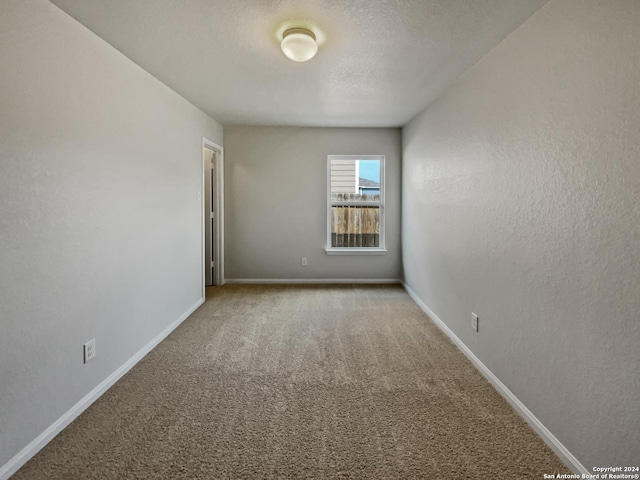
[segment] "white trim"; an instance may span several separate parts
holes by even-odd
[[[355,164],[355,189],[354,193],[357,194],[359,193],[359,178],[360,172],[359,163],[356,159]],[[328,182],[331,182],[331,178],[329,178]]]
[[[326,186],[327,216],[327,226],[326,233],[327,237],[326,248],[331,248],[331,156],[327,156],[327,171]]]
[[[225,281],[224,274],[224,260],[225,256],[224,251],[225,228],[224,217],[224,183],[224,150],[221,145],[219,149],[217,178],[218,182],[218,199],[216,213],[218,233],[218,249],[216,253],[218,254],[217,260],[218,262],[216,282],[218,286],[224,285]]]
[[[365,247],[348,247],[344,248],[336,247],[331,248],[326,248],[325,251],[327,255],[381,255],[385,254],[389,251],[385,248]]]
[[[373,160],[378,159],[385,156],[378,154],[370,154],[364,155],[366,154],[350,155],[336,154],[332,154],[327,157],[333,157],[337,160]]]
[[[480,372],[508,402],[515,410],[572,471],[579,474],[592,474],[544,425],[498,378],[488,367],[481,362],[478,358],[418,296],[406,283],[402,282],[405,289],[410,296],[440,329],[444,332],[475,366]]]
[[[0,469],[0,480],[6,480],[15,473],[67,426],[78,417],[93,403],[162,341],[197,309],[204,301],[204,297],[199,300],[181,316],[162,331],[84,397],[39,435],[3,466]]]
[[[254,279],[246,278],[241,278],[231,279],[229,278],[225,280],[227,284],[402,284],[401,279],[345,279],[341,278],[337,279],[272,279],[258,278]]]
[[[214,213],[214,217],[216,224],[216,234],[214,240],[214,256],[217,261],[218,266],[214,272],[214,279],[213,283],[218,286],[225,284],[224,271],[224,150],[222,146],[202,136],[202,208],[201,214],[202,225],[202,296],[205,297],[206,276],[205,271],[205,227],[204,223],[205,219],[205,179],[204,177],[206,168],[205,161],[204,149],[208,148],[216,152],[217,156],[216,166],[216,189],[217,195]]]
[[[201,155],[201,210],[201,255],[202,275],[201,282],[202,286],[201,291],[201,297],[204,298],[206,297],[206,243],[205,230],[206,232],[205,219],[206,214],[205,207],[205,197],[206,193],[205,182],[206,161],[205,156],[205,137],[202,138]]]
[[[202,158],[201,173],[201,220],[202,218],[201,227],[201,247],[202,255],[201,259],[202,271],[202,285],[201,294],[202,298],[206,298],[206,260],[207,256],[206,251],[206,232],[207,226],[205,225],[206,217],[206,197],[207,193],[206,188],[206,182],[205,178],[208,169],[207,166],[205,151],[205,147],[207,147],[206,139],[203,136],[202,141],[201,154]]]

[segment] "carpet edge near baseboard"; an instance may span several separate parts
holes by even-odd
[[[576,474],[592,474],[518,398],[500,380],[455,334],[426,304],[403,280],[402,285],[408,294],[427,315],[463,353],[500,394],[528,424],[552,451]]]
[[[205,297],[201,298],[183,314],[159,333],[130,358],[53,423],[4,465],[0,469],[0,480],[7,480],[23,466],[72,422],[78,417],[92,404],[171,333],[204,303]]]

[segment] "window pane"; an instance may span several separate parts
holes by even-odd
[[[380,207],[376,206],[332,206],[331,233],[331,247],[379,247],[380,225]]]
[[[352,159],[330,159],[331,191],[331,201],[380,201],[380,176],[381,164],[380,160]]]

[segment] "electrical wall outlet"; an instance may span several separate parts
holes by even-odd
[[[94,359],[97,353],[96,350],[96,341],[97,340],[93,339],[84,344],[83,348],[84,356],[84,363],[86,364],[88,361]]]
[[[308,262],[307,257],[303,257],[302,256],[301,261],[302,266],[308,266]]]
[[[472,312],[472,316],[471,325],[474,331],[478,332],[479,330],[479,316]]]

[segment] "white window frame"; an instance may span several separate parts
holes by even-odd
[[[327,255],[376,255],[385,254],[387,251],[385,244],[385,155],[328,155],[327,158],[327,231],[327,241],[325,250]],[[332,206],[336,206],[347,203],[356,206],[366,206],[374,204],[374,202],[331,202],[331,160],[380,160],[380,200],[379,204],[380,214],[380,222],[379,247],[332,247],[331,242]],[[358,183],[358,179],[356,179],[356,186]]]

